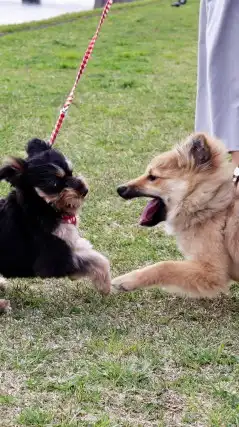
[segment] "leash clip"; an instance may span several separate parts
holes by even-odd
[[[233,177],[233,181],[235,184],[235,186],[238,182],[239,178],[239,167],[237,166],[234,170]]]
[[[60,111],[60,114],[64,114],[65,117],[68,111],[68,107],[69,109],[68,105],[67,107],[63,107]]]

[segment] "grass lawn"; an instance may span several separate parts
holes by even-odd
[[[224,427],[239,426],[239,400],[238,393],[239,371],[238,316],[239,289],[235,284],[229,295],[212,301],[193,301],[166,294],[158,289],[103,298],[85,282],[73,283],[67,280],[13,280],[7,294],[13,306],[12,315],[0,318],[0,363],[1,369],[0,426],[50,426],[65,427],[88,426],[140,426],[144,427],[203,426]],[[173,239],[164,235],[162,229],[139,229],[137,221],[145,201],[125,202],[116,195],[116,186],[141,172],[154,154],[164,150],[193,130],[195,97],[198,0],[190,0],[186,6],[178,9],[170,7],[170,1],[163,0],[113,9],[103,27],[92,58],[77,91],[76,98],[56,144],[74,161],[75,169],[87,177],[91,192],[82,214],[82,230],[95,246],[110,258],[114,275],[160,260],[181,258]],[[89,16],[46,28],[14,32],[1,37],[0,110],[0,157],[10,154],[24,155],[24,144],[33,136],[48,138],[61,106],[73,83],[78,64],[95,29],[99,17]],[[6,194],[7,186],[1,183],[1,194]]]

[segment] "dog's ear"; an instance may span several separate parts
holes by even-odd
[[[8,158],[7,158],[3,165],[0,169],[0,180],[5,180],[15,187],[21,184],[21,179],[26,169],[26,162],[22,159],[20,158],[10,157]]]
[[[194,136],[193,137],[191,144],[190,154],[193,156],[195,163],[196,167],[197,166],[203,165],[209,162],[211,158],[211,151],[209,146],[207,140],[206,136],[203,134],[198,134]]]
[[[29,157],[32,157],[41,153],[41,152],[49,150],[51,148],[49,144],[46,142],[37,138],[31,139],[28,143],[26,147],[26,151]]]

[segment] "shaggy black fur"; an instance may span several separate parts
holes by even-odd
[[[73,260],[72,251],[65,241],[52,234],[57,228],[61,221],[62,212],[57,210],[37,194],[36,187],[48,195],[57,195],[66,187],[79,191],[83,196],[87,194],[87,189],[81,179],[72,176],[72,172],[66,159],[60,152],[51,148],[43,141],[34,138],[27,145],[27,159],[11,158],[9,162],[0,169],[0,180],[7,180],[14,188],[5,199],[0,200],[0,274],[6,277],[30,277],[34,276],[49,277],[69,276],[80,273],[87,274],[91,264],[86,260],[79,258],[77,262]],[[59,170],[64,171],[63,176],[59,176]]]

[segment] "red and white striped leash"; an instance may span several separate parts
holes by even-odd
[[[74,84],[68,96],[64,105],[60,112],[58,119],[50,137],[49,145],[53,145],[62,125],[68,110],[73,100],[75,90],[80,79],[86,67],[91,55],[94,48],[95,43],[97,39],[102,25],[104,21],[107,16],[111,6],[113,4],[113,0],[107,0],[102,13],[98,26],[94,35],[89,44],[79,68]]]

